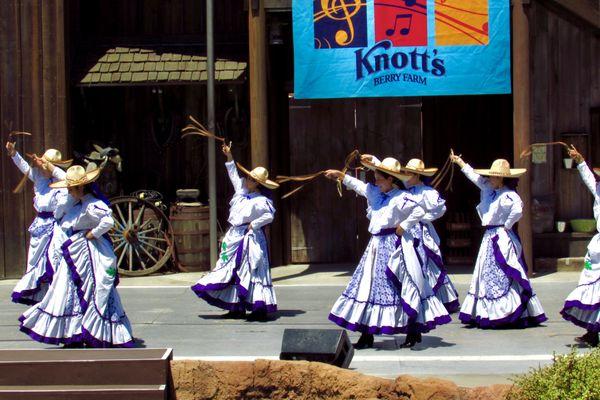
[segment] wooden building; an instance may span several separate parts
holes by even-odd
[[[576,144],[593,163],[600,163],[598,108],[600,104],[600,9],[595,0],[512,0],[513,95],[369,99],[301,100],[293,99],[293,55],[291,31],[291,0],[217,0],[215,4],[215,46],[217,58],[217,123],[220,133],[234,141],[234,153],[244,164],[264,163],[276,174],[299,174],[338,166],[352,149],[396,157],[403,161],[419,155],[429,164],[442,166],[452,146],[474,165],[485,166],[500,155],[519,161],[519,152],[530,142],[562,140]],[[125,0],[117,2],[101,0],[3,0],[0,5],[0,123],[3,140],[10,130],[27,130],[35,134],[23,143],[23,150],[39,152],[48,145],[67,151],[87,152],[92,142],[110,144],[119,148],[124,159],[124,171],[119,182],[124,193],[140,189],[156,189],[172,199],[178,187],[198,187],[206,198],[206,142],[199,140],[180,141],[178,133],[190,113],[202,118],[205,108],[205,2],[196,0]],[[347,191],[340,200],[332,183],[323,180],[312,184],[292,198],[281,201],[276,195],[277,218],[271,229],[273,259],[275,263],[352,263],[358,259],[367,238],[364,202]],[[553,229],[554,220],[591,216],[591,196],[586,195],[575,171],[562,168],[560,149],[548,151],[545,163],[535,164],[519,188],[529,208],[535,205],[519,226],[527,249],[534,248],[536,256],[547,257],[545,243],[580,240],[569,233],[558,235],[540,231]],[[31,188],[18,195],[10,193],[20,178],[8,157],[1,157],[0,232],[0,277],[19,277],[25,269],[27,227],[32,218]],[[449,217],[473,221],[477,194],[462,176],[456,176],[453,191],[447,193]],[[226,225],[227,199],[232,194],[221,162],[217,168],[220,225]],[[473,229],[472,245],[456,256],[471,257],[478,235]],[[446,240],[445,219],[439,225]]]

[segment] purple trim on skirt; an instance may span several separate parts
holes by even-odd
[[[64,257],[69,269],[71,277],[76,288],[77,295],[80,301],[81,311],[84,315],[88,307],[88,303],[85,298],[82,288],[83,283],[81,278],[77,271],[76,267],[68,249],[68,247],[74,242],[69,238],[61,247]]]
[[[38,302],[30,298],[32,296],[41,290],[37,287],[36,289],[32,289],[26,290],[19,292],[13,292],[11,295],[12,302],[25,305],[32,306],[38,303]]]
[[[583,303],[578,300],[569,300],[564,303],[563,309],[576,308],[586,311],[595,311],[599,309],[600,309],[600,303],[592,304],[587,304]]]
[[[36,216],[41,219],[47,219],[52,218],[54,217],[54,213],[50,211],[41,211],[43,212],[38,212]]]
[[[385,273],[386,277],[390,280],[397,289],[399,293],[398,293],[401,304],[404,311],[409,317],[409,318],[414,319],[418,317],[418,312],[411,307],[404,301],[400,295],[400,290],[401,292],[402,285],[397,276],[386,266]]]
[[[135,346],[135,341],[133,338],[129,341],[121,344],[115,344],[111,342],[100,340],[92,336],[90,332],[83,328],[82,329],[82,333],[83,341],[89,346],[96,348],[130,348]]]
[[[491,238],[492,242],[494,257],[499,266],[506,275],[510,278],[516,281],[531,298],[533,292],[530,283],[527,279],[523,279],[520,272],[510,266],[505,259],[502,253],[498,244],[499,237],[500,236],[496,235]],[[527,272],[527,266],[521,264],[525,272]],[[522,254],[519,259],[521,261]]]
[[[534,317],[521,318],[521,316],[526,309],[526,303],[520,305],[518,309],[513,314],[501,319],[491,320],[487,318],[476,317],[472,319],[471,315],[460,312],[459,319],[463,324],[475,325],[480,328],[484,329],[489,328],[507,327],[520,328],[524,328],[538,325],[547,320],[547,318],[544,313]]]
[[[392,327],[386,326],[382,327],[359,324],[349,322],[342,318],[330,313],[328,319],[339,326],[352,331],[368,334],[386,334],[388,335],[414,333],[426,333],[436,328],[436,326],[446,324],[450,322],[451,318],[447,315],[436,317],[434,321],[430,321],[425,324],[415,323],[410,323],[406,326],[402,327]]]
[[[440,271],[440,275],[439,275],[435,285],[432,289],[434,293],[437,293],[444,284],[445,280],[447,276],[447,272],[445,268],[441,258],[427,246],[423,243],[423,247],[427,258],[433,261]]]
[[[19,329],[24,333],[34,340],[42,343],[56,345],[67,345],[75,343],[80,343],[84,342],[83,334],[79,334],[69,338],[61,338],[47,337],[36,333],[30,329],[21,325]]]
[[[563,318],[564,319],[580,327],[592,332],[600,332],[600,323],[592,323],[594,324],[584,321],[582,321],[571,315],[566,312],[568,310],[564,309],[563,308],[560,313]]]
[[[458,299],[451,302],[445,303],[443,303],[443,304],[449,314],[457,312],[460,308],[460,304]]]
[[[400,302],[403,310],[409,317],[411,321],[407,326],[400,329],[406,329],[406,331],[400,333],[426,333],[434,329],[438,326],[452,322],[450,315],[444,315],[439,317],[435,317],[433,321],[428,321],[424,324],[412,322],[417,318],[418,312],[415,310],[399,295]],[[387,267],[385,271],[386,276],[393,284],[400,292],[402,286],[396,275]]]

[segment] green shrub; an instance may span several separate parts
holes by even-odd
[[[513,380],[515,385],[507,397],[508,400],[600,400],[600,349],[596,348],[590,352],[582,355],[573,349],[569,354],[554,356],[553,364],[535,369],[528,373]]]

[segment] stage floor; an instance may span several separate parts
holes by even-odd
[[[201,274],[176,274],[122,279],[119,289],[125,309],[133,325],[133,332],[140,345],[151,348],[173,347],[175,359],[195,358],[224,361],[231,360],[252,360],[256,358],[278,358],[283,331],[287,328],[337,328],[327,318],[331,307],[349,279],[351,272],[351,266],[319,266],[278,267],[273,269],[274,280],[280,311],[268,322],[250,322],[234,320],[224,320],[218,317],[224,313],[199,300],[188,287]],[[376,337],[375,348],[356,351],[351,368],[364,373],[391,378],[403,373],[417,376],[430,375],[450,379],[463,386],[473,386],[507,382],[512,375],[551,361],[553,353],[569,352],[575,336],[584,331],[563,320],[558,313],[567,294],[576,286],[579,274],[575,272],[559,272],[534,278],[532,284],[540,299],[549,319],[543,326],[522,330],[487,330],[469,329],[458,323],[455,314],[451,324],[443,326],[424,336],[423,342],[412,349],[398,349],[404,339],[404,335]],[[17,318],[26,307],[10,302],[10,294],[15,281],[0,281],[0,349],[54,348],[35,342],[19,331]],[[462,298],[467,290],[470,277],[468,268],[462,268],[461,273],[451,275]],[[351,332],[351,340],[356,340],[359,335]]]

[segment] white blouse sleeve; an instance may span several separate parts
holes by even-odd
[[[511,195],[507,195],[500,200],[502,208],[510,208],[509,214],[504,224],[504,227],[509,230],[513,227],[515,223],[519,221],[523,213],[523,204],[521,199],[515,194]]]
[[[590,191],[596,200],[599,196],[598,189],[598,185],[595,178],[594,173],[590,169],[586,162],[581,162],[577,167],[578,170],[583,181],[586,186]]]
[[[235,164],[235,161],[232,160],[225,163],[225,165],[227,169],[230,180],[236,193],[242,193],[244,192],[242,180],[239,175],[237,168]]]
[[[53,189],[54,194],[53,195],[51,201],[51,209],[54,210],[55,217],[56,219],[56,211],[59,207],[63,205],[68,201],[68,197],[70,197],[67,190],[65,189]]]
[[[423,207],[426,213],[422,220],[426,222],[431,222],[436,220],[440,218],[445,214],[446,210],[445,200],[442,198],[436,190],[428,190],[423,192]]]
[[[54,170],[53,170],[52,174],[54,178],[60,181],[63,180],[65,180],[66,176],[66,172],[60,168],[56,166],[54,166]]]
[[[472,181],[480,190],[490,189],[490,187],[487,179],[476,173],[473,169],[469,164],[465,164],[465,165],[462,169],[462,171],[468,179]]]
[[[425,216],[425,211],[422,207],[418,205],[413,196],[409,194],[405,194],[400,200],[399,208],[403,210],[410,210],[410,214],[405,220],[400,223],[400,227],[405,231],[409,230]]]
[[[274,219],[275,210],[270,200],[266,199],[256,206],[263,212],[258,218],[253,220],[250,224],[253,230],[259,229],[271,223]]]
[[[368,184],[358,179],[346,174],[343,179],[343,183],[347,188],[356,192],[359,196],[367,197]]]
[[[112,211],[103,202],[100,206],[98,202],[94,202],[89,205],[86,211],[87,215],[91,217],[94,220],[98,222],[96,226],[91,229],[91,233],[95,238],[99,238],[106,233],[112,228],[114,224],[114,220],[112,217]]]
[[[56,207],[54,212],[54,216],[56,220],[62,219],[64,215],[68,212],[68,210],[76,204],[76,199],[70,195],[69,196],[68,192],[64,189],[65,195],[57,196],[56,199]]]
[[[12,159],[14,163],[18,168],[24,175],[27,175],[30,180],[35,181],[33,170],[30,165],[26,162],[18,152],[16,152]]]

